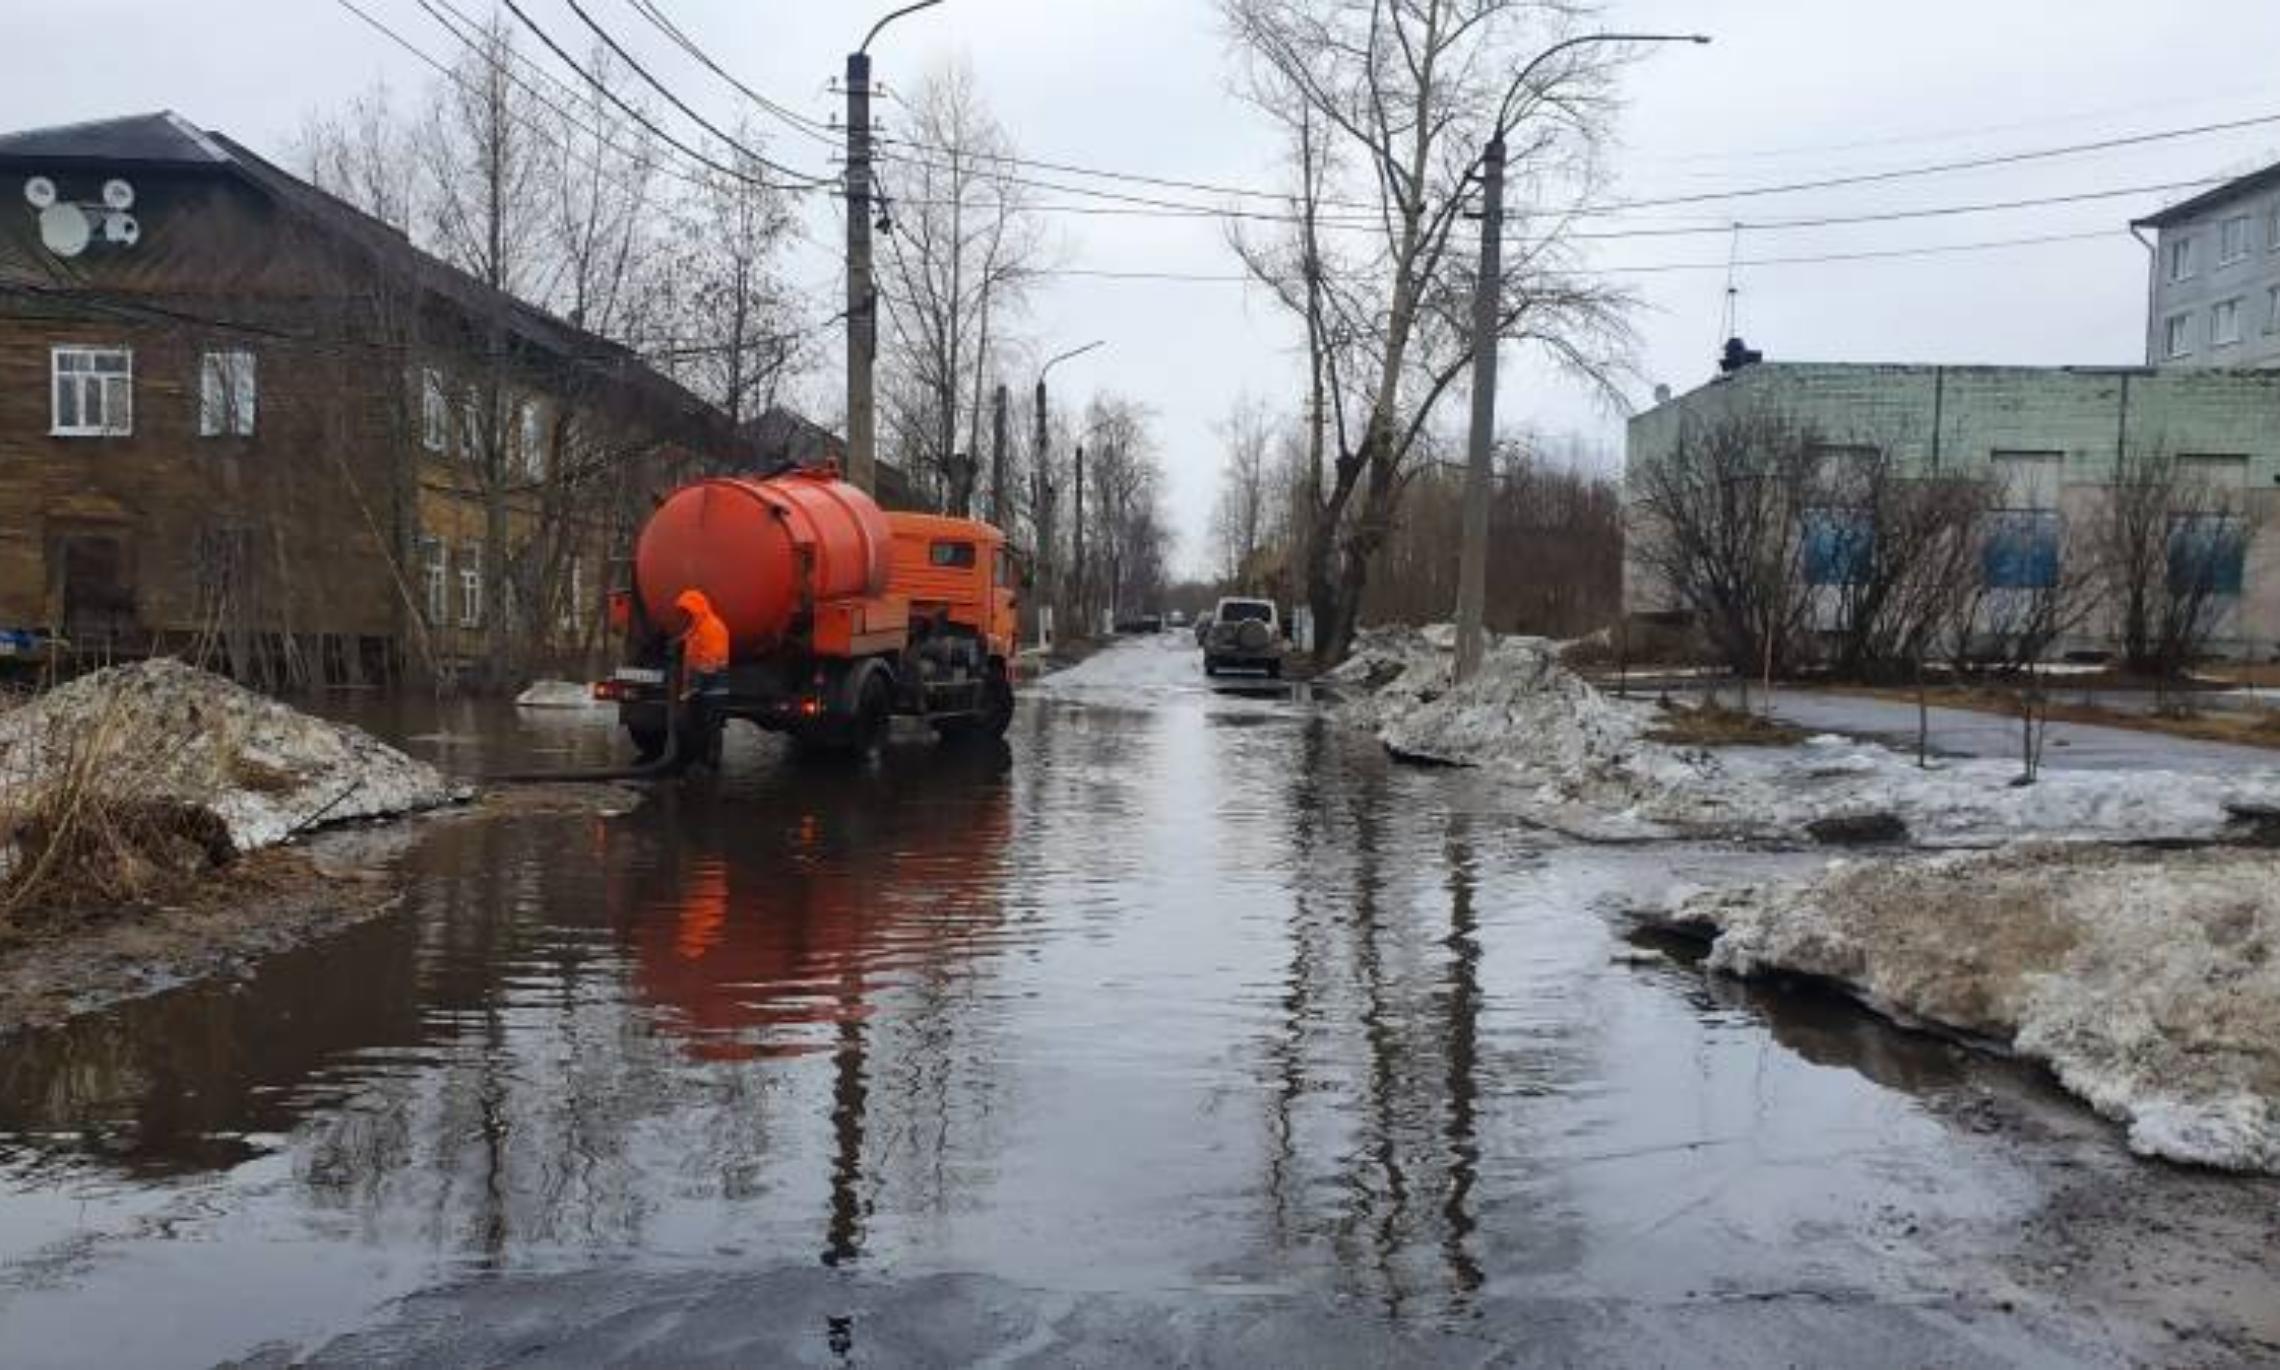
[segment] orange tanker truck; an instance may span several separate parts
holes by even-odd
[[[1002,533],[987,522],[885,511],[829,468],[705,480],[678,489],[659,504],[635,542],[630,586],[611,595],[611,622],[623,633],[625,662],[596,692],[618,704],[621,718],[644,762],[696,760],[714,754],[722,725],[737,717],[819,748],[859,751],[875,746],[896,714],[923,720],[942,734],[1001,736],[1012,718],[1018,572]],[[716,656],[721,629],[727,635],[725,668],[689,669],[700,657]]]

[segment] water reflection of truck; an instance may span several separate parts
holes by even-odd
[[[619,704],[621,720],[646,762],[673,746],[683,760],[710,754],[720,726],[735,717],[822,747],[868,750],[897,715],[921,719],[942,733],[1001,736],[1012,718],[1018,572],[1001,531],[975,520],[881,511],[868,495],[826,470],[801,469],[764,478],[717,478],[686,486],[660,502],[635,543],[631,586],[611,596],[612,623],[624,634],[625,663],[598,691]],[[675,602],[688,590],[702,591],[730,632],[730,666],[699,681],[682,680],[674,650],[686,618]]]

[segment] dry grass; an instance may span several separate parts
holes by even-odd
[[[228,861],[235,853],[225,824],[206,808],[151,792],[123,746],[120,710],[114,709],[94,722],[50,743],[47,762],[36,771],[0,777],[0,934],[22,931],[161,895]]]
[[[1760,715],[1709,702],[1694,706],[1667,705],[1659,721],[1646,735],[1652,740],[1673,745],[1709,747],[1738,746],[1796,746],[1808,736],[1803,730]]]

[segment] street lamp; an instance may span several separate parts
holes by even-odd
[[[1052,369],[1063,362],[1105,346],[1105,340],[1096,340],[1059,353],[1047,360],[1040,369],[1034,391],[1034,412],[1035,430],[1033,479],[1036,483],[1037,559],[1040,583],[1041,631],[1049,638],[1053,586],[1052,563],[1054,492],[1047,463],[1049,443],[1047,378]],[[1081,501],[1081,469],[1079,487]]]
[[[1465,490],[1458,594],[1455,675],[1459,682],[1472,678],[1482,661],[1492,444],[1495,419],[1501,280],[1501,242],[1505,136],[1529,77],[1550,57],[1582,45],[1604,43],[1710,43],[1708,34],[1603,33],[1576,36],[1551,45],[1521,68],[1499,109],[1496,126],[1482,157],[1483,210],[1481,260],[1474,301],[1472,411]]]
[[[877,343],[877,314],[873,270],[869,46],[892,21],[939,4],[944,0],[920,0],[889,13],[871,27],[860,46],[846,57],[847,139],[847,343],[848,480],[868,492],[876,492],[876,442],[873,377]]]

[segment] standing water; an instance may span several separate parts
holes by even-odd
[[[2004,1274],[2051,1195],[2051,1167],[2132,1168],[2102,1129],[2030,1077],[1829,1002],[1748,994],[1627,947],[1613,914],[1682,880],[1736,879],[1798,858],[1707,847],[1576,847],[1502,817],[1492,781],[1402,768],[1300,705],[1213,694],[1150,655],[1122,688],[1070,689],[1025,702],[1006,748],[965,751],[905,738],[864,769],[802,765],[770,741],[739,734],[719,776],[667,786],[628,814],[538,814],[426,823],[396,869],[402,908],[224,984],[196,985],[5,1042],[0,1068],[0,1365],[118,1367],[254,1363],[970,1363],[1474,1363],[1496,1348],[1524,1363],[1825,1360],[2030,1363],[2117,1359],[2108,1315]],[[364,714],[415,750],[457,766],[594,762],[615,747],[606,714],[521,717],[473,708]]]

